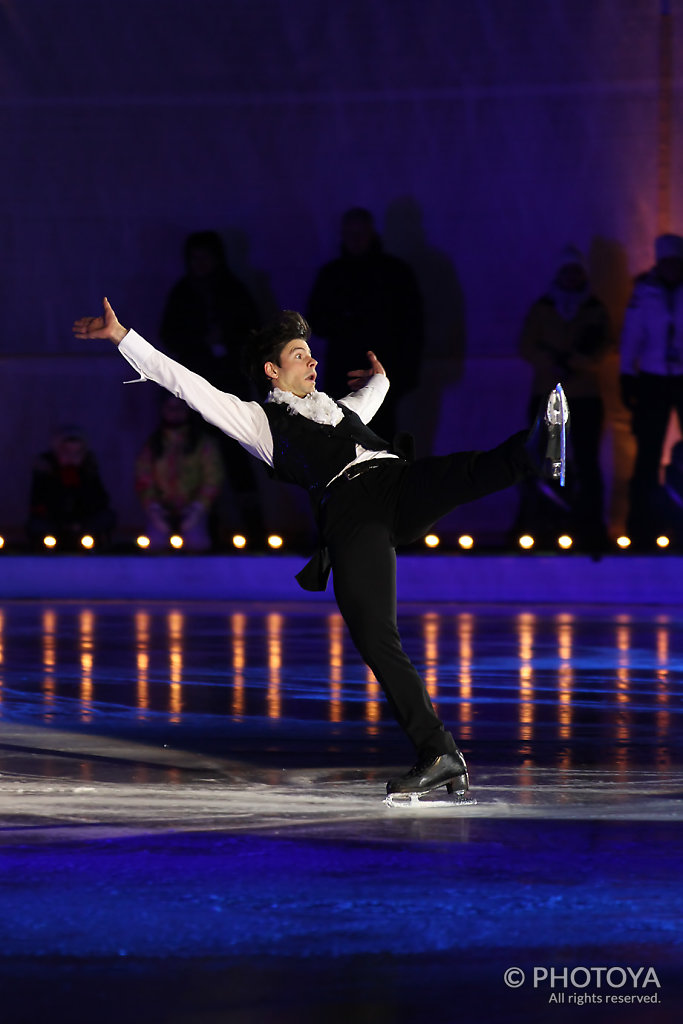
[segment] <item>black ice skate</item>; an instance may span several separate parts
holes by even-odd
[[[525,447],[530,460],[538,473],[545,478],[559,481],[560,486],[564,486],[566,477],[566,452],[569,427],[569,406],[562,386],[559,382],[544,401],[526,442]]]
[[[387,797],[386,802],[388,806],[420,802],[420,798],[444,786],[449,796],[455,794],[457,798],[463,798],[469,789],[469,779],[465,759],[457,747],[454,753],[446,753],[418,762],[405,774],[391,779],[387,784]]]

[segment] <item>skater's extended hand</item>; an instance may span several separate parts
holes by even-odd
[[[386,375],[384,368],[372,351],[368,351],[367,354],[370,365],[370,369],[360,369],[348,372],[347,376],[349,388],[354,391],[359,389],[366,383],[368,379],[376,374]]]
[[[106,296],[103,300],[104,312],[102,316],[94,317],[83,317],[75,321],[73,327],[73,332],[76,337],[86,339],[108,339],[118,345],[128,332],[119,322]]]

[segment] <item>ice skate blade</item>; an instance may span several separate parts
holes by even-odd
[[[418,807],[428,809],[434,809],[453,808],[476,805],[476,799],[468,794],[454,794],[450,795],[438,790],[434,790],[426,793],[397,793],[389,794],[383,801],[386,806],[400,808]]]
[[[552,447],[559,441],[559,449],[550,460],[551,466],[550,474],[551,478],[559,481],[560,486],[564,487],[566,483],[567,436],[569,420],[569,406],[562,385],[558,383],[549,396],[546,411],[546,421],[549,427],[553,427],[560,432]]]

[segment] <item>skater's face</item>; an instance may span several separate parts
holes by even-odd
[[[299,397],[304,397],[315,390],[317,361],[312,356],[308,344],[300,338],[296,338],[286,344],[282,350],[279,359],[279,363],[267,362],[264,367],[265,373],[271,380],[272,386],[284,391],[290,392]]]

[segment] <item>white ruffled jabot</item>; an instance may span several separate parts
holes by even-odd
[[[339,405],[331,398],[323,392],[314,391],[304,397],[297,396],[291,392],[284,391],[279,388],[273,388],[268,397],[267,401],[288,405],[291,412],[295,412],[317,423],[335,426],[342,420],[344,415]]]

